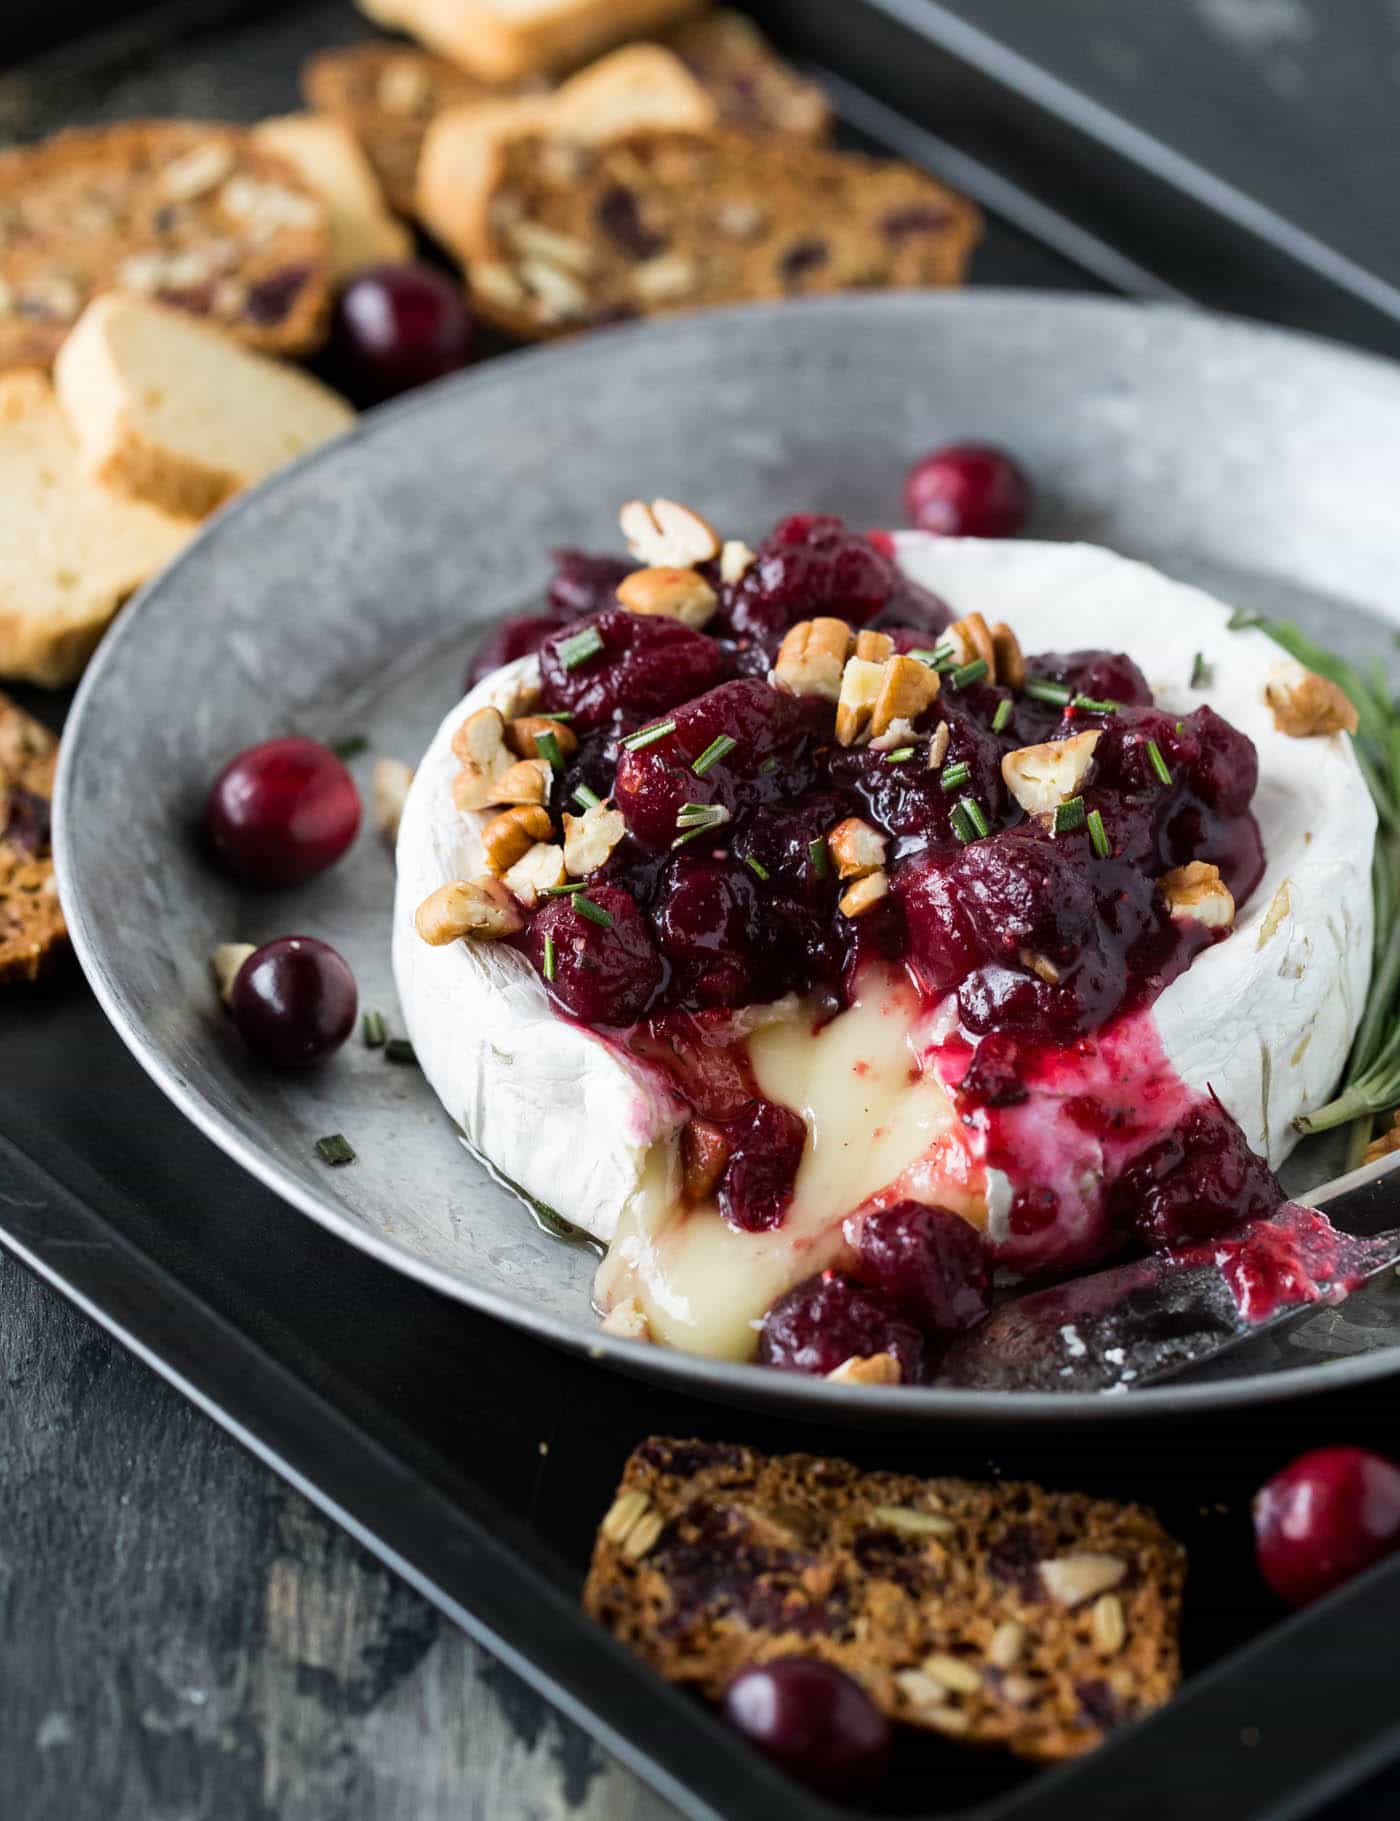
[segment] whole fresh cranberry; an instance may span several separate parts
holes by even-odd
[[[780,1226],[787,1210],[806,1139],[805,1121],[796,1112],[767,1101],[755,1101],[744,1120],[729,1127],[730,1157],[718,1186],[717,1198],[721,1213],[731,1226],[748,1231],[764,1231]]]
[[[357,1013],[357,987],[351,970],[336,950],[314,937],[294,936],[277,939],[256,950],[241,966],[231,989],[230,1010],[233,1022],[251,1053],[260,1061],[277,1068],[302,1068],[324,1060],[343,1044],[354,1027]]]
[[[229,872],[260,885],[282,887],[301,883],[333,864],[348,849],[360,825],[361,803],[353,778],[336,754],[318,742],[298,735],[269,740],[242,751],[223,768],[211,788],[205,811],[206,830],[213,851]]]
[[[331,359],[349,391],[362,402],[376,403],[465,367],[473,356],[477,333],[460,288],[444,274],[418,263],[385,263],[357,272],[341,292],[333,314]]]
[[[772,655],[785,632],[800,620],[835,612],[855,625],[863,625],[908,587],[894,563],[865,537],[848,529],[838,517],[799,513],[782,521],[758,549],[755,561],[738,582],[727,586],[723,594],[723,616],[735,636],[754,639]]]
[[[1354,1446],[1332,1446],[1305,1453],[1267,1482],[1255,1498],[1253,1512],[1257,1558],[1261,1574],[1276,1594],[1296,1607],[1306,1605],[1400,1548],[1400,1467],[1386,1458]]]
[[[575,732],[584,733],[606,725],[618,715],[635,724],[706,692],[722,680],[727,660],[716,641],[672,619],[637,615],[616,606],[561,630],[543,644],[540,655],[544,705],[573,714]]]
[[[644,1013],[661,985],[662,964],[646,922],[632,897],[618,885],[591,882],[581,899],[571,895],[550,900],[532,919],[526,935],[527,950],[537,971],[549,982],[556,998],[575,1017],[587,1024],[609,1026],[631,1024]]]
[[[990,538],[1011,537],[1021,530],[1030,510],[1031,490],[1026,476],[1009,455],[994,446],[970,442],[945,445],[923,457],[911,468],[905,481],[904,504],[909,521],[919,529],[945,535]]]
[[[856,1242],[863,1276],[927,1330],[952,1333],[974,1326],[986,1316],[991,1306],[991,1263],[983,1238],[968,1222],[946,1210],[905,1200],[872,1214],[860,1223]]]
[[[760,1363],[784,1370],[824,1376],[852,1358],[890,1353],[900,1364],[903,1383],[920,1383],[925,1376],[926,1352],[923,1333],[881,1293],[835,1270],[805,1280],[774,1303],[764,1317],[760,1330],[758,1356]]]
[[[1238,1125],[1217,1101],[1210,1099],[1190,1109],[1177,1127],[1138,1155],[1112,1185],[1105,1205],[1110,1223],[1121,1231],[1135,1231],[1140,1241],[1151,1249],[1164,1249],[1205,1239],[1275,1213],[1286,1198],[1265,1161],[1250,1149]]]
[[[818,1792],[839,1796],[869,1793],[886,1770],[891,1741],[889,1723],[859,1685],[837,1667],[816,1659],[786,1657],[747,1667],[729,1684],[722,1707],[726,1717],[757,1749],[787,1773]]]

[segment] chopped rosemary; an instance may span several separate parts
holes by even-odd
[[[716,764],[736,748],[738,742],[730,736],[721,733],[693,762],[691,768],[693,775],[703,776]]]
[[[402,1065],[417,1065],[417,1058],[415,1050],[410,1040],[394,1038],[387,1041],[384,1046],[384,1056],[386,1061]]]
[[[536,734],[534,743],[537,756],[547,761],[554,773],[561,773],[564,768],[564,757],[555,734],[548,731],[542,731]]]
[[[829,860],[825,840],[819,837],[808,843],[808,856],[813,870],[818,877],[826,877],[829,873]]]
[[[1091,843],[1095,853],[1101,859],[1110,858],[1112,850],[1104,825],[1101,813],[1097,808],[1088,813],[1086,820]]]
[[[552,983],[555,979],[556,973],[556,951],[553,936],[547,933],[544,938],[542,962],[543,968],[543,976],[546,982]]]
[[[573,671],[589,661],[604,650],[604,642],[597,626],[589,626],[579,633],[561,641],[556,648],[560,660],[566,671]]]
[[[1192,668],[1188,685],[1194,689],[1209,687],[1213,681],[1212,669],[1201,652],[1195,652],[1193,659]]]
[[[945,766],[939,775],[940,788],[945,792],[950,792],[964,785],[968,780],[971,774],[970,764],[966,761],[958,761],[950,765]]]
[[[584,784],[579,784],[572,793],[572,800],[585,811],[598,806],[601,800],[596,793]]]
[[[540,708],[532,711],[541,718],[562,722],[569,722],[575,718],[574,711],[563,711]]]
[[[772,775],[778,768],[778,760],[775,756],[771,756],[764,760],[759,769],[761,775]]]
[[[1003,732],[1011,719],[1013,711],[1013,702],[1009,696],[999,702],[991,723],[991,730],[995,733]]]
[[[1147,754],[1153,770],[1160,781],[1169,787],[1173,782],[1173,774],[1156,740],[1148,740],[1147,745]]]
[[[956,691],[985,678],[990,673],[986,659],[978,658],[953,670],[948,678],[949,686]]]
[[[369,749],[369,741],[364,735],[352,735],[332,744],[331,749],[335,756],[343,761],[359,756]]]
[[[1109,713],[1117,713],[1123,704],[1111,699],[1097,699],[1077,692],[1071,697],[1070,705],[1076,709],[1088,712]]]
[[[551,897],[569,896],[582,892],[585,888],[585,881],[571,881],[561,885],[540,888],[539,895],[543,897]]]
[[[960,799],[957,807],[963,814],[973,829],[977,838],[985,838],[989,833],[989,825],[982,807],[975,797],[968,796]]]
[[[632,751],[640,750],[656,742],[675,731],[676,723],[673,719],[668,719],[637,731],[621,740],[622,747]]]
[[[771,876],[768,869],[752,855],[745,855],[744,862],[761,881],[768,882]]]
[[[677,816],[678,838],[670,844],[675,849],[704,834],[722,826],[730,820],[730,811],[722,804],[701,804],[689,803],[683,805]]]
[[[366,1047],[372,1049],[382,1047],[386,1040],[386,1026],[382,1015],[377,1011],[366,1011],[363,1016],[362,1023],[363,1040]]]
[[[1086,819],[1086,809],[1082,796],[1077,796],[1058,805],[1055,811],[1053,826],[1053,833],[1057,835],[1062,833],[1071,832],[1084,826]]]
[[[1023,693],[1032,699],[1055,706],[1063,706],[1069,703],[1072,691],[1065,685],[1048,679],[1028,678],[1023,685]]]
[[[356,1161],[356,1153],[342,1134],[332,1134],[316,1140],[315,1149],[318,1156],[324,1163],[333,1166],[344,1165]]]
[[[579,892],[573,898],[573,907],[578,914],[603,929],[610,929],[613,925],[614,920],[610,912]]]
[[[891,750],[885,754],[885,762],[889,764],[897,764],[904,763],[913,758],[916,750],[914,746],[910,745]]]
[[[962,800],[954,806],[950,816],[950,826],[955,837],[963,845],[969,844],[977,838],[976,828],[967,814]]]

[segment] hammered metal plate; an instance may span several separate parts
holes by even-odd
[[[139,1061],[200,1129],[298,1209],[391,1266],[551,1340],[709,1397],[863,1421],[1106,1417],[1271,1399],[1400,1370],[1400,1299],[1389,1282],[1307,1322],[1285,1342],[1236,1353],[1214,1381],[1120,1397],[852,1389],[607,1339],[588,1308],[593,1255],[555,1240],[470,1157],[421,1076],[353,1043],[323,1072],[291,1079],[250,1068],[210,989],[206,958],[216,943],[308,931],[330,940],[355,967],[363,1004],[396,1017],[387,951],[392,862],[371,829],[334,872],[293,894],[249,894],[204,862],[195,837],[204,793],[219,764],[245,744],[293,729],[331,740],[364,733],[371,751],[353,766],[366,788],[372,754],[415,759],[455,698],[469,647],[484,623],[539,601],[553,545],[616,546],[616,504],[641,490],[692,500],[729,533],[756,540],[782,512],[836,510],[859,526],[896,522],[904,468],[924,449],[958,435],[1002,442],[1018,452],[1038,482],[1035,535],[1100,541],[1243,604],[1293,616],[1342,650],[1390,663],[1400,609],[1400,369],[1314,340],[1187,310],[1023,292],[841,298],[628,328],[497,362],[366,417],[353,433],[233,505],[128,609],[91,666],[69,725],[57,803],[56,851],[76,948],[102,1004]],[[316,1159],[315,1139],[343,1131],[359,1161],[332,1171]],[[1332,1166],[1315,1158],[1301,1169],[1314,1182]]]

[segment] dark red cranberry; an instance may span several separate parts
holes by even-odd
[[[552,552],[554,571],[548,594],[549,609],[563,622],[588,617],[614,604],[618,585],[637,567],[633,562],[605,554],[596,554],[573,548],[560,548]]]
[[[868,1216],[860,1225],[857,1240],[862,1275],[927,1330],[955,1333],[975,1325],[985,1317],[991,1306],[991,1264],[983,1237],[966,1221],[946,1210],[904,1200]]]
[[[547,978],[545,941],[551,939],[554,977],[551,990],[562,1005],[583,1023],[606,1026],[630,1024],[643,1015],[662,983],[662,964],[646,923],[631,896],[619,886],[601,883],[589,885],[583,910],[571,895],[551,900],[533,918],[527,930],[527,949],[538,972]],[[590,907],[601,914],[602,922],[587,914]]]
[[[835,1666],[813,1658],[787,1657],[744,1668],[727,1687],[723,1705],[725,1716],[756,1748],[788,1774],[818,1792],[839,1796],[871,1793],[885,1772],[890,1750],[890,1724],[858,1684]]]
[[[1194,742],[1195,751],[1185,765],[1187,780],[1194,791],[1221,816],[1242,817],[1248,810],[1258,784],[1259,774],[1257,751],[1249,737],[1204,704],[1183,722],[1183,733]]]
[[[560,622],[553,614],[509,616],[488,632],[474,651],[464,679],[464,689],[469,691],[484,678],[502,666],[538,651],[545,642],[559,630]]]
[[[357,987],[352,972],[338,952],[317,938],[294,936],[277,939],[256,950],[242,965],[232,985],[230,1009],[233,1021],[248,1049],[261,1062],[284,1070],[311,1066],[336,1052],[353,1030],[357,1013]]]
[[[545,706],[572,713],[575,731],[583,733],[605,725],[616,715],[626,716],[634,725],[706,692],[725,675],[725,655],[714,640],[671,619],[637,615],[616,607],[560,631],[541,648],[541,668]],[[588,651],[590,632],[596,632],[602,649]]]
[[[973,1106],[1004,1107],[1023,1103],[1029,1096],[1029,1090],[1021,1078],[1021,1053],[1018,1045],[1008,1037],[994,1033],[982,1038],[958,1089],[959,1103]]]
[[[353,275],[336,303],[332,331],[332,360],[350,392],[364,402],[378,402],[460,369],[469,363],[475,350],[476,330],[459,286],[442,273],[423,265],[407,263],[372,266]]]
[[[786,1214],[806,1139],[806,1127],[800,1114],[768,1101],[756,1101],[743,1121],[732,1124],[726,1133],[731,1145],[730,1157],[718,1187],[717,1200],[722,1215],[730,1225],[745,1231],[768,1231],[780,1225]]]
[[[791,625],[810,617],[835,612],[857,626],[867,622],[901,590],[902,579],[894,563],[866,538],[849,530],[837,517],[798,513],[781,522],[759,548],[756,559],[740,581],[724,590],[723,612],[735,635],[755,639],[771,652]]]
[[[264,886],[290,886],[303,882],[333,864],[348,849],[358,829],[362,806],[355,783],[343,763],[328,747],[308,738],[292,736],[270,740],[245,750],[226,765],[213,784],[205,810],[206,831],[215,854],[230,872]]]
[[[1304,1606],[1400,1548],[1400,1466],[1381,1456],[1353,1446],[1331,1446],[1305,1453],[1267,1482],[1255,1498],[1253,1510],[1257,1559],[1262,1576],[1275,1593],[1295,1606]]]
[[[1027,661],[1028,676],[1063,683],[1073,692],[1098,700],[1109,700],[1127,706],[1151,706],[1153,700],[1150,688],[1139,667],[1126,654],[1090,649],[1067,653],[1041,653]]]
[[[763,1365],[822,1377],[852,1358],[889,1353],[899,1362],[904,1383],[920,1383],[925,1376],[926,1354],[924,1337],[918,1328],[880,1293],[839,1272],[828,1271],[804,1281],[775,1302],[764,1317],[760,1331],[758,1357]]]
[[[909,522],[920,529],[945,535],[996,538],[1011,537],[1021,530],[1030,510],[1031,492],[1027,477],[1008,454],[990,445],[965,443],[945,445],[922,458],[911,468],[905,482],[904,503]]]
[[[741,1003],[752,995],[747,991],[754,972],[755,949],[763,940],[764,921],[759,907],[757,877],[738,860],[687,850],[678,856],[664,885],[657,923],[661,940],[669,956],[687,972],[688,996],[700,1005]]]
[[[667,733],[623,754],[616,774],[615,800],[633,835],[650,847],[667,849],[680,834],[679,818],[685,805],[715,807],[728,813],[717,826],[720,841],[742,809],[779,798],[792,787],[781,763],[795,752],[806,726],[805,710],[796,698],[780,693],[756,678],[729,681],[678,707],[667,718],[675,724]],[[706,762],[718,740],[734,742],[721,754]]]
[[[1252,1220],[1267,1218],[1283,1204],[1284,1195],[1265,1161],[1250,1150],[1238,1125],[1213,1098],[1193,1107],[1174,1130],[1139,1154],[1113,1184],[1107,1200],[1108,1219],[1122,1230],[1134,1230],[1145,1245],[1157,1249],[1183,1245],[1228,1231]]]

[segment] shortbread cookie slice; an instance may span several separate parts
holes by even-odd
[[[192,521],[175,518],[95,485],[81,472],[77,445],[46,375],[31,371],[0,375],[0,675],[54,687],[75,681],[112,616],[128,596],[174,554],[194,531]]]
[[[510,140],[538,132],[558,142],[557,175],[562,183],[581,173],[570,147],[599,144],[641,129],[705,130],[715,123],[717,111],[713,99],[674,53],[656,45],[632,45],[601,59],[548,94],[523,97],[507,102],[469,104],[451,110],[432,124],[425,139],[418,178],[418,213],[425,227],[462,261],[489,254],[492,247],[490,212],[492,196],[501,176],[503,148]]]
[[[413,213],[418,164],[424,136],[431,121],[449,109],[464,103],[509,98],[513,89],[479,82],[445,59],[401,44],[369,42],[325,51],[310,59],[301,72],[302,95],[310,107],[341,121],[354,136],[372,166],[391,206],[401,214]]]
[[[358,0],[362,8],[376,23],[403,31],[484,81],[500,83],[577,65],[614,45],[663,31],[702,9],[705,0]]]
[[[50,839],[50,811],[58,749],[57,737],[0,692],[0,986],[37,979],[66,945],[66,931],[55,882]]]
[[[114,288],[159,298],[211,321],[254,348],[291,353],[307,352],[321,341],[329,305],[329,239],[325,206],[294,169],[237,129],[196,122],[147,120],[98,131],[66,132],[37,145],[0,153],[0,368],[47,366],[92,295]]]
[[[848,289],[951,285],[960,281],[981,230],[974,206],[912,167],[781,139],[719,134],[642,133],[596,148],[534,134],[498,143],[488,208],[493,256],[473,260],[468,270],[473,302],[480,314],[517,336],[533,340],[627,317]]]
[[[117,494],[181,517],[201,518],[234,494],[349,427],[355,413],[341,397],[305,373],[241,347],[220,332],[163,305],[113,292],[92,301],[60,352],[54,369],[57,394],[78,442],[82,467],[88,480]]]
[[[714,98],[722,123],[744,131],[783,133],[814,141],[824,140],[831,130],[832,110],[824,91],[781,58],[751,19],[723,7],[689,22],[668,36],[666,42]]]
[[[844,1461],[798,1455],[768,1458],[741,1446],[651,1438],[634,1452],[599,1532],[583,1597],[586,1610],[660,1674],[716,1700],[744,1666],[792,1654],[819,1658],[847,1672],[891,1719],[1032,1759],[1063,1759],[1096,1746],[1111,1729],[1165,1703],[1180,1681],[1178,1631],[1185,1555],[1147,1509],[1023,1484],[985,1484],[860,1471]]]
[[[388,210],[383,190],[361,146],[346,125],[330,117],[307,113],[267,119],[252,130],[255,143],[285,159],[324,203],[328,211],[330,276],[338,284],[371,264],[409,259],[414,248],[410,230]]]

